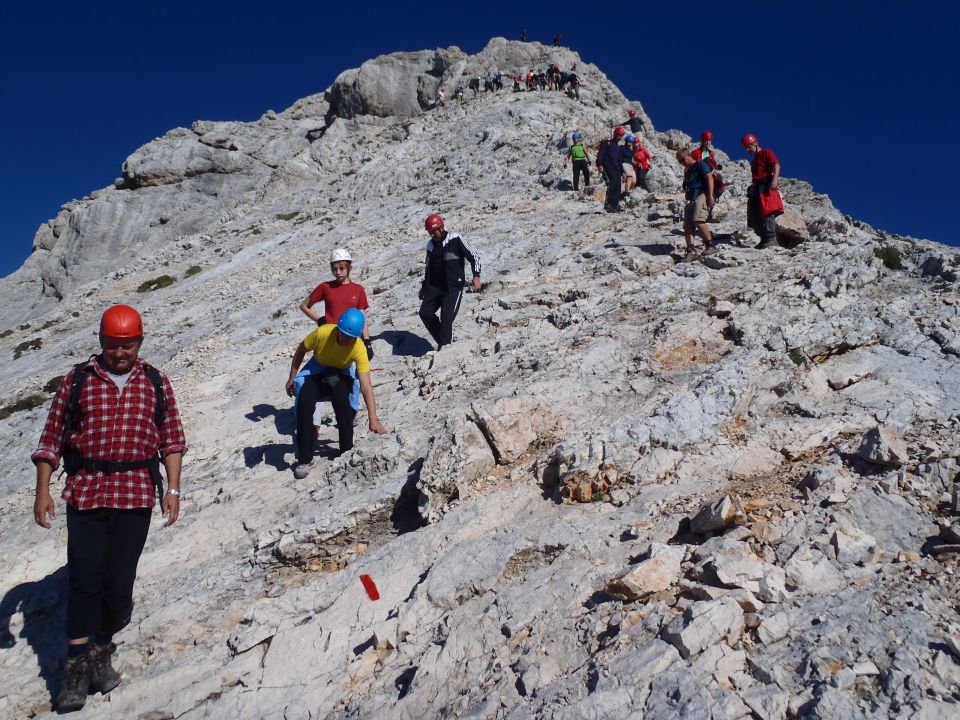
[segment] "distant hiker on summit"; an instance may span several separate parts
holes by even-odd
[[[67,658],[56,703],[59,713],[82,709],[89,691],[108,693],[121,682],[121,675],[111,665],[114,634],[130,623],[133,607],[132,593],[138,562],[148,534],[155,489],[168,527],[178,520],[182,457],[187,448],[173,390],[165,375],[138,357],[143,339],[142,319],[136,310],[123,304],[108,308],[101,317],[99,335],[101,353],[75,366],[65,377],[54,397],[33,461],[36,467],[35,522],[48,530],[56,509],[49,490],[51,476],[62,458],[67,476],[62,496],[66,503],[68,591],[66,624]],[[164,495],[159,464],[165,466],[169,487]]]
[[[585,187],[590,187],[589,158],[586,149],[582,141],[582,136],[579,131],[575,131],[572,135],[573,142],[564,161],[565,167],[572,159],[573,169],[573,187],[576,192],[579,188],[579,178],[582,173],[585,179]]]
[[[689,150],[681,149],[676,152],[677,159],[684,167],[683,187],[685,194],[686,204],[684,210],[684,228],[686,248],[685,260],[695,260],[694,241],[695,232],[699,231],[705,242],[705,254],[711,254],[717,250],[707,223],[710,213],[715,203],[714,192],[714,179],[710,166],[704,161],[695,161]]]
[[[453,323],[459,310],[465,284],[465,262],[469,262],[472,270],[471,288],[478,293],[482,286],[480,257],[469,246],[460,234],[447,231],[444,226],[444,220],[438,215],[432,214],[425,219],[425,228],[431,239],[427,242],[424,275],[418,296],[422,303],[419,310],[419,317],[437,345],[437,350],[452,342]]]
[[[628,119],[618,125],[623,128],[629,127],[630,132],[635,135],[641,132],[643,125],[642,120],[637,116],[637,112],[632,109],[628,111]]]
[[[331,253],[330,268],[335,280],[320,283],[300,305],[300,310],[319,326],[326,324],[334,324],[351,307],[365,312],[369,307],[363,286],[351,280],[352,258],[348,250],[344,248],[337,248]],[[323,370],[312,358],[295,379],[295,394],[297,399],[306,377]],[[355,414],[359,408],[360,387],[357,381],[356,364],[350,366],[349,373],[354,382],[350,398],[350,405]],[[368,360],[373,358],[372,342],[369,337],[369,324],[365,322],[363,327],[362,340],[367,352]],[[324,305],[324,314],[321,318],[311,307],[322,301]]]
[[[596,159],[597,166],[602,168],[607,180],[607,190],[604,208],[607,212],[613,213],[620,212],[621,178],[623,167],[621,156],[621,147],[620,143],[626,133],[623,127],[617,126],[613,131],[612,138],[602,143]]]
[[[294,476],[300,480],[308,475],[312,463],[317,433],[313,420],[315,405],[320,400],[331,400],[339,435],[339,453],[345,452],[353,448],[353,428],[354,412],[349,405],[349,398],[355,381],[348,371],[355,363],[361,392],[367,408],[370,431],[381,434],[387,432],[378,419],[375,399],[370,377],[370,366],[366,349],[360,339],[365,327],[364,313],[355,308],[350,308],[341,315],[336,324],[324,324],[307,335],[295,350],[285,388],[288,395],[293,397],[295,380],[308,350],[313,352],[313,360],[322,371],[307,376],[304,380],[297,405],[297,446],[298,462],[294,469]]]
[[[742,138],[741,143],[744,149],[753,156],[751,163],[752,183],[748,190],[747,222],[749,227],[760,237],[760,242],[756,247],[760,249],[778,247],[776,217],[783,213],[784,209],[778,186],[778,181],[780,174],[780,164],[776,155],[772,150],[760,147],[756,136],[748,133]]]

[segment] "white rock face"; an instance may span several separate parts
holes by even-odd
[[[701,262],[678,263],[679,170],[672,153],[693,140],[677,130],[662,132],[597,69],[567,49],[495,39],[477,55],[450,48],[382,56],[341,74],[329,89],[250,123],[201,121],[172,131],[130,154],[115,185],[68,203],[37,231],[32,257],[0,286],[0,579],[0,717],[45,717],[64,651],[66,529],[62,502],[51,532],[32,523],[34,449],[58,377],[96,350],[96,325],[103,308],[122,301],[142,310],[147,333],[142,355],[171,375],[188,435],[182,518],[169,529],[156,516],[139,568],[132,624],[117,635],[123,683],[106,697],[94,695],[77,718],[545,718],[946,717],[954,709],[958,595],[952,554],[935,552],[957,471],[960,388],[957,251],[932,243],[889,235],[845,217],[803,180],[781,179],[795,231],[810,236],[789,250],[758,251],[744,227],[748,163],[719,154],[729,186],[714,227],[721,249]],[[371,434],[361,409],[355,449],[333,460],[322,454],[305,480],[293,479],[293,414],[283,388],[293,350],[313,326],[296,307],[327,274],[329,252],[343,245],[355,256],[353,279],[366,287],[375,356],[371,375],[386,436]],[[574,129],[594,145],[632,107],[642,116],[656,190],[617,215],[603,214],[595,192],[572,193],[562,157]],[[482,256],[484,289],[464,294],[452,345],[434,353],[417,316],[426,214],[438,211]],[[487,71],[511,75],[554,61],[583,79],[580,102],[556,92],[487,93],[429,111],[440,82],[448,91]],[[322,425],[319,448],[336,443],[336,429]],[[360,575],[373,579],[381,598],[367,596]]]

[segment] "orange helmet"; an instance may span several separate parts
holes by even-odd
[[[116,305],[107,309],[102,315],[100,325],[100,334],[105,337],[118,338],[138,338],[143,336],[143,328],[141,316],[134,308],[126,305]]]

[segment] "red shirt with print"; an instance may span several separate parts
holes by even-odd
[[[81,369],[85,375],[79,400],[79,413],[67,437],[64,422],[73,383],[73,370],[64,378],[54,398],[37,448],[32,457],[34,463],[42,459],[57,468],[66,444],[78,449],[85,459],[113,462],[134,462],[148,460],[159,452],[162,458],[172,453],[184,453],[188,449],[172,388],[166,376],[160,372],[167,408],[161,428],[155,425],[155,388],[143,368],[144,361],[138,357],[122,392],[94,358]],[[62,495],[63,499],[77,510],[100,508],[130,509],[154,506],[154,491],[148,468],[115,473],[93,472],[82,470],[68,477]]]
[[[307,300],[307,306],[311,307],[319,301],[324,300],[324,324],[336,324],[342,314],[347,310],[353,308],[365,311],[369,307],[364,289],[360,284],[353,282],[343,284],[335,282],[323,282],[312,291]]]
[[[762,181],[772,176],[775,165],[779,162],[777,157],[773,151],[767,148],[762,148],[756,153],[751,161],[752,178],[754,183]]]

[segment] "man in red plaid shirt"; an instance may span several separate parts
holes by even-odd
[[[178,519],[182,457],[187,448],[170,380],[138,357],[143,338],[142,318],[132,307],[117,304],[102,315],[99,336],[102,353],[65,377],[55,396],[33,460],[37,470],[35,521],[47,529],[56,511],[48,484],[62,457],[68,475],[62,497],[67,502],[68,559],[67,659],[56,703],[59,712],[81,709],[91,688],[104,694],[118,685],[122,676],[112,667],[113,635],[129,623],[133,607],[132,594],[137,564],[147,536],[154,499],[154,475],[159,482],[159,462],[165,466],[169,487],[160,504],[168,527]],[[79,385],[74,382],[76,372],[83,374]],[[76,403],[70,400],[79,391]]]

